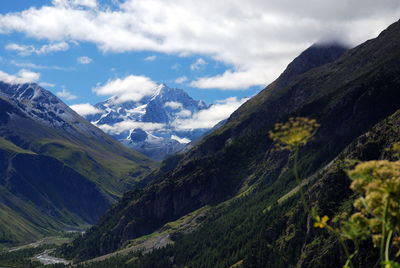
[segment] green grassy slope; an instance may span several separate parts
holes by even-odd
[[[6,176],[3,170],[8,169],[8,164],[7,167],[2,166],[2,170],[1,175],[2,179],[0,185],[0,244],[9,246],[18,243],[30,242],[38,239],[45,235],[53,234],[57,231],[67,227],[59,222],[58,222],[42,212],[31,203],[16,196],[9,191],[8,186],[8,182],[4,180]],[[36,155],[33,152],[25,150],[2,138],[0,138],[0,153],[3,165],[5,159],[11,158],[21,154]],[[75,217],[75,224],[81,224],[84,222],[78,220],[79,218]]]
[[[189,234],[175,234],[174,244],[165,248],[156,250],[146,255],[120,255],[92,265],[78,265],[78,267],[105,267],[109,265],[122,266],[129,262],[134,267],[230,267],[235,264],[241,264],[237,267],[338,267],[345,263],[346,259],[335,238],[325,230],[312,228],[312,222],[308,222],[297,193],[286,196],[286,193],[296,189],[295,185],[291,188],[287,186],[286,178],[289,174],[283,174],[280,178],[280,183],[266,184],[259,187],[257,192],[242,194],[216,206],[208,207],[206,218],[200,221],[202,226]],[[393,159],[392,153],[386,149],[396,142],[400,141],[400,110],[399,110],[353,141],[336,157],[334,161],[310,177],[310,185],[306,194],[308,200],[320,214],[327,215],[331,218],[342,213],[351,211],[351,201],[354,195],[349,189],[350,181],[344,171],[344,159],[356,159],[364,161],[375,159]],[[359,255],[354,259],[358,267],[373,267],[378,258],[371,244],[363,243]],[[145,240],[151,241],[147,235],[132,241]],[[176,226],[175,222],[166,225]]]
[[[52,100],[70,114],[69,121],[64,121],[61,126],[55,126],[44,123],[28,114],[28,107],[36,105],[41,108],[41,102],[37,103],[33,100],[18,100],[3,94],[0,98],[0,190],[2,194],[0,198],[0,238],[3,237],[0,243],[8,245],[26,242],[66,229],[80,229],[98,220],[108,207],[120,197],[123,193],[141,181],[157,164],[140,154],[121,145],[72,111],[58,100]],[[0,90],[6,91],[15,86],[0,82]],[[42,114],[50,113],[47,109]]]
[[[301,150],[301,159],[299,166],[303,178],[309,177],[333,160],[348,145],[374,125],[399,109],[400,85],[400,23],[395,23],[374,40],[369,41],[347,52],[334,62],[310,70],[283,82],[277,80],[235,112],[223,127],[205,137],[200,143],[187,153],[165,162],[155,182],[142,191],[129,192],[120,203],[116,205],[83,237],[64,250],[64,253],[77,259],[84,259],[113,251],[124,245],[125,241],[151,233],[164,224],[207,204],[214,205],[246,192],[245,197],[231,204],[241,204],[239,213],[246,217],[246,211],[251,212],[248,219],[229,215],[228,210],[217,211],[214,216],[224,222],[231,222],[224,235],[214,237],[224,255],[239,254],[242,244],[236,244],[234,250],[223,246],[224,237],[241,236],[239,231],[231,232],[233,225],[243,222],[247,227],[259,220],[265,220],[272,228],[279,223],[287,233],[293,233],[292,228],[306,223],[306,218],[299,213],[292,217],[293,226],[281,219],[282,214],[290,211],[296,204],[289,205],[286,209],[272,209],[268,218],[257,218],[256,213],[265,210],[264,204],[271,204],[292,190],[296,185],[289,168],[291,163],[287,152],[274,152],[272,142],[268,138],[268,133],[275,123],[285,121],[292,116],[303,116],[317,119],[321,127],[313,143]],[[302,252],[303,236],[298,238],[288,252],[294,256]],[[200,254],[211,255],[203,247]],[[337,202],[344,196],[339,196],[331,202]],[[210,224],[208,229],[213,228],[218,226]],[[192,245],[194,252],[197,245]],[[259,235],[253,232],[250,236]],[[186,252],[192,250],[191,246]]]

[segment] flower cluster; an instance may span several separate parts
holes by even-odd
[[[369,215],[373,216],[370,226],[371,231],[380,230],[380,223],[376,222],[375,218],[381,219],[386,216],[386,221],[389,226],[396,227],[400,232],[400,161],[392,162],[384,160],[378,161],[371,161],[360,163],[352,170],[348,172],[353,181],[351,187],[353,190],[362,194],[355,202],[354,205],[365,216]]]
[[[269,132],[269,136],[275,143],[277,149],[282,150],[288,149],[292,150],[306,144],[312,139],[320,125],[314,119],[310,119],[302,117],[298,117],[294,118],[289,118],[289,121],[285,123],[277,123],[274,128],[274,130]]]
[[[369,161],[360,163],[352,170],[348,171],[349,176],[353,180],[351,187],[354,191],[361,194],[359,198],[355,200],[354,207],[360,211],[351,216],[349,220],[349,225],[351,230],[358,229],[358,238],[364,239],[371,237],[375,247],[381,247],[383,252],[384,243],[387,251],[390,250],[389,243],[395,246],[399,247],[400,237],[399,239],[400,231],[400,161],[394,161],[380,160],[378,161]]]

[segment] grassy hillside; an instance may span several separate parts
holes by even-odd
[[[256,191],[238,195],[216,206],[208,207],[205,218],[197,218],[197,224],[202,224],[196,230],[184,235],[185,228],[177,228],[169,234],[170,245],[146,255],[119,252],[120,256],[112,255],[108,259],[91,264],[83,264],[77,267],[107,267],[107,265],[124,265],[129,264],[133,267],[230,267],[235,264],[240,267],[338,267],[345,263],[346,259],[334,236],[330,235],[326,230],[313,228],[311,221],[307,221],[307,216],[300,201],[296,185],[287,188],[285,182],[281,183],[264,184]],[[394,159],[392,153],[386,149],[396,142],[400,141],[400,112],[399,110],[350,143],[334,160],[311,176],[306,178],[309,182],[307,199],[319,212],[332,218],[351,211],[351,202],[354,198],[354,194],[349,188],[350,181],[345,172],[345,159],[356,159],[364,161],[375,159]],[[361,253],[354,259],[358,267],[373,267],[378,258],[371,244],[363,243]],[[185,217],[177,221],[168,223],[159,230],[167,231],[166,226],[180,226]],[[127,245],[135,244],[140,239],[150,241],[149,237],[159,235],[155,233],[134,240]],[[283,174],[279,180],[284,180],[289,174]]]
[[[140,154],[121,145],[82,118],[50,93],[34,84],[12,85],[0,82],[0,91],[5,92],[0,99],[0,192],[0,244],[7,245],[30,242],[41,237],[67,229],[81,229],[97,221],[100,217],[123,193],[141,181],[157,164]],[[22,100],[17,96],[21,90],[38,90],[42,97],[41,101],[26,99]],[[42,108],[47,103],[48,107]],[[8,94],[14,94],[10,98]]]
[[[317,245],[324,244],[319,250],[336,243],[332,239],[327,241],[309,241],[307,217],[299,210],[295,197],[282,198],[297,186],[290,169],[292,159],[287,152],[276,152],[268,135],[275,123],[287,121],[288,117],[301,116],[316,119],[321,125],[314,141],[300,151],[301,159],[299,163],[300,177],[310,178],[331,162],[358,137],[399,109],[400,85],[400,23],[395,23],[376,38],[346,52],[335,61],[315,68],[306,69],[294,76],[282,76],[235,112],[224,126],[210,134],[186,154],[167,160],[158,173],[156,181],[143,190],[130,192],[101,219],[99,223],[63,251],[65,255],[77,259],[85,259],[111,252],[124,246],[127,241],[149,234],[160,228],[165,224],[206,205],[218,206],[208,214],[209,219],[198,231],[183,237],[173,248],[182,250],[173,251],[173,261],[183,266],[187,264],[194,267],[228,267],[241,260],[251,267],[250,261],[254,260],[256,266],[261,266],[260,261],[268,262],[270,267],[294,266],[299,258],[306,263],[307,253]],[[318,196],[320,210],[332,209],[331,214],[340,208],[343,200],[350,195],[346,191],[348,182],[341,170],[328,170],[336,175],[326,180],[338,180],[331,184],[322,185],[322,194]],[[315,176],[308,180],[310,188],[320,185],[320,176]],[[329,257],[340,258],[334,250]],[[167,248],[161,256],[170,256]],[[307,60],[299,57],[293,62]],[[281,205],[277,206],[278,199]]]

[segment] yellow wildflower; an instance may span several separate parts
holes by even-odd
[[[314,223],[314,227],[317,228],[324,228],[327,224],[328,219],[329,221],[329,217],[325,215],[325,216],[322,217],[322,219],[318,216],[316,216],[316,222]]]

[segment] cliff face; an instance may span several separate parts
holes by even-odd
[[[164,165],[156,175],[156,181],[142,191],[128,193],[125,197],[104,216],[102,220],[69,248],[70,256],[83,259],[107,253],[121,246],[128,240],[150,233],[167,222],[175,219],[206,204],[217,204],[245,192],[262,200],[274,203],[294,186],[294,180],[290,171],[291,162],[287,152],[274,152],[272,143],[268,138],[268,131],[272,129],[275,123],[286,121],[289,117],[300,116],[317,119],[321,127],[312,143],[301,150],[300,168],[302,177],[309,177],[337,157],[341,151],[358,137],[373,126],[399,109],[400,83],[400,23],[395,23],[376,38],[346,52],[338,58],[334,56],[325,61],[320,61],[321,66],[310,64],[302,65],[308,60],[306,52],[296,60],[301,66],[296,66],[296,61],[291,64],[282,76],[237,110],[222,127],[208,135],[186,154],[165,161]],[[275,211],[274,218],[267,218],[271,228],[270,239],[276,241],[281,231],[288,223]],[[348,192],[323,200],[327,202],[339,203],[348,196]],[[290,244],[288,251],[299,257],[298,245]],[[290,219],[303,224],[308,218],[299,212],[301,216]],[[339,188],[347,187],[345,177],[337,183]],[[305,237],[299,232],[295,232],[299,239],[296,243]],[[229,218],[229,213],[225,211],[221,218]],[[311,53],[310,62],[317,56]],[[282,253],[273,251],[277,256]],[[279,222],[282,226],[276,227]]]

